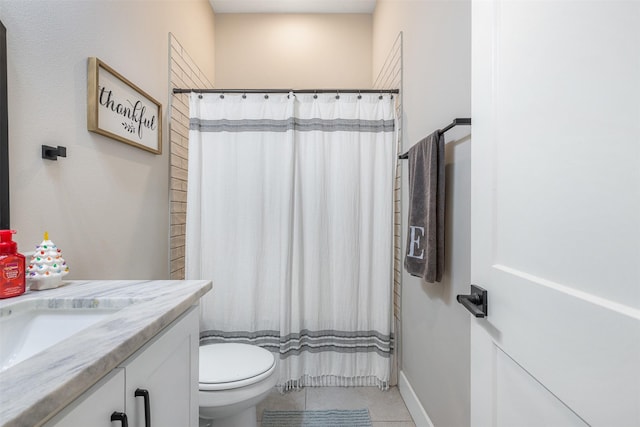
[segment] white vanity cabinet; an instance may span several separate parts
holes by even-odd
[[[197,310],[191,309],[188,314],[163,333],[162,337],[147,344],[121,365],[125,370],[126,377],[125,396],[125,405],[130,427],[155,427],[198,426],[198,389],[199,367],[198,363],[199,325]],[[150,420],[145,417],[145,399],[149,403],[150,413]],[[148,397],[143,396],[147,391]]]
[[[87,391],[45,424],[44,427],[77,427],[81,426],[102,427],[118,427],[122,426],[135,427],[198,427],[198,353],[199,327],[197,309],[192,307]],[[114,413],[126,414],[127,421],[110,421]],[[148,405],[148,413],[144,408]]]
[[[123,368],[115,369],[59,413],[46,424],[45,427],[78,427],[82,426],[111,427],[110,417],[114,412],[123,411],[125,407],[124,402],[125,398],[123,393],[125,385],[125,374]]]

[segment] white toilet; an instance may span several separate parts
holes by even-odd
[[[260,347],[247,344],[229,343],[201,345],[199,349],[199,406],[200,426],[225,427],[241,427],[256,426],[256,405],[263,400],[276,384],[277,380],[277,360],[271,352]]]

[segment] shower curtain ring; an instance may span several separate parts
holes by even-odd
[[[314,91],[314,95],[313,98],[316,99],[318,98],[317,91]]]
[[[357,99],[362,99],[362,96],[360,91],[358,91],[358,94]]]
[[[335,99],[339,100],[340,98],[339,90],[336,90],[336,95]]]
[[[224,99],[225,97],[223,93],[220,94],[220,99]]]
[[[243,93],[242,98],[245,99],[246,99],[247,95],[246,97],[246,93]]]

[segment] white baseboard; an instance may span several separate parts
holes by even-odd
[[[398,388],[401,395],[417,427],[434,427],[434,424],[433,424],[410,384],[403,371],[400,371],[399,375]]]

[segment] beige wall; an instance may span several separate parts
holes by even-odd
[[[469,313],[456,302],[456,294],[468,293],[470,276],[470,127],[453,128],[446,135],[446,237],[445,274],[441,283],[431,284],[425,283],[403,271],[402,292],[401,370],[434,426],[452,427],[470,425],[469,404]],[[403,31],[403,152],[430,133],[449,124],[456,117],[469,117],[471,108],[470,90],[471,86],[470,52],[471,38],[470,1],[378,0],[373,22],[373,70],[377,73],[399,31]],[[408,201],[406,163],[404,163],[402,219],[406,222]],[[403,228],[402,241],[406,241],[406,230]],[[406,400],[411,400],[411,396],[403,394]]]
[[[365,14],[326,15],[321,14],[219,14],[215,17],[216,27],[216,77],[214,83],[217,88],[371,88],[371,15]]]
[[[70,268],[69,279],[159,279],[169,277],[169,159],[167,109],[170,97],[168,75],[169,32],[174,33],[211,79],[214,73],[214,15],[207,0],[121,1],[106,0],[42,1],[0,0],[0,18],[8,30],[9,153],[12,227],[18,230],[17,240],[21,251],[28,251],[41,241],[43,231],[49,231],[51,239],[61,248]],[[163,104],[163,154],[156,155],[87,131],[86,118],[87,58],[95,55]],[[54,162],[40,159],[41,144],[67,146],[67,157]]]

